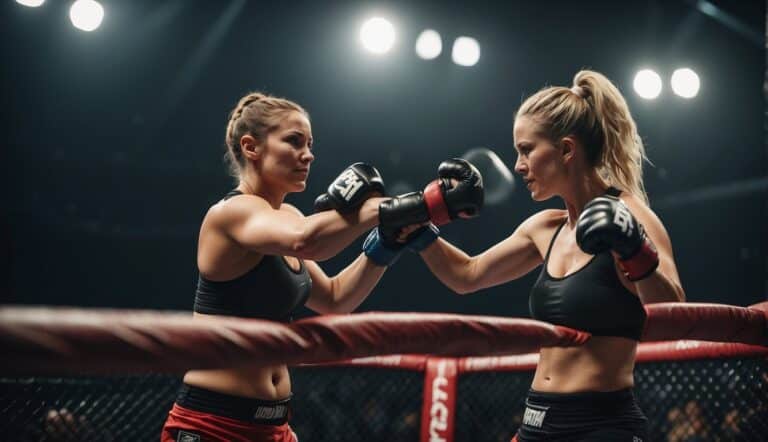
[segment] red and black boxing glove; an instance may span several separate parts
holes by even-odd
[[[639,224],[626,205],[618,198],[611,196],[601,196],[590,201],[584,208],[577,222],[576,233],[577,244],[586,253],[595,255],[610,250],[614,252],[618,257],[619,266],[630,281],[637,281],[645,278],[654,272],[658,266],[659,262],[658,254],[655,247],[645,232],[643,226]]]
[[[463,159],[450,159],[442,162],[438,168],[438,179],[428,184],[424,190],[424,197],[432,223],[438,226],[445,224],[456,218],[471,218],[478,216],[484,202],[484,192],[482,176],[475,166]],[[455,187],[451,180],[456,180]]]
[[[482,177],[479,171],[470,163],[462,159],[453,159],[442,162],[438,169],[438,179],[427,185],[424,191],[413,192],[397,196],[389,200],[383,201],[379,206],[380,229],[385,240],[390,241],[395,237],[403,227],[416,224],[422,224],[429,221],[436,225],[443,225],[456,218],[470,218],[478,216],[484,201],[484,193]],[[455,186],[451,180],[456,180]]]

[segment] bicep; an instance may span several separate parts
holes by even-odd
[[[307,223],[303,216],[299,213],[280,210],[276,210],[268,206],[253,206],[250,210],[242,208],[230,218],[226,224],[226,230],[229,236],[242,247],[261,254],[295,256],[304,235]]]
[[[316,262],[309,260],[304,260],[304,264],[312,280],[312,288],[305,306],[318,313],[330,313],[328,308],[329,300],[333,300],[333,281]]]

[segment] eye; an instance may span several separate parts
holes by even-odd
[[[301,147],[303,144],[303,137],[293,134],[295,135],[290,135],[284,139],[287,141],[287,142],[295,147]]]

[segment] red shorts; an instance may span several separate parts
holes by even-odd
[[[188,409],[174,404],[163,427],[161,435],[161,442],[288,442],[298,442],[297,437],[292,431],[288,423],[280,425],[270,425],[258,424]]]

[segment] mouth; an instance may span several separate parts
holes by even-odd
[[[526,185],[527,188],[530,189],[532,184],[533,184],[535,180],[531,179],[524,179],[524,181]]]

